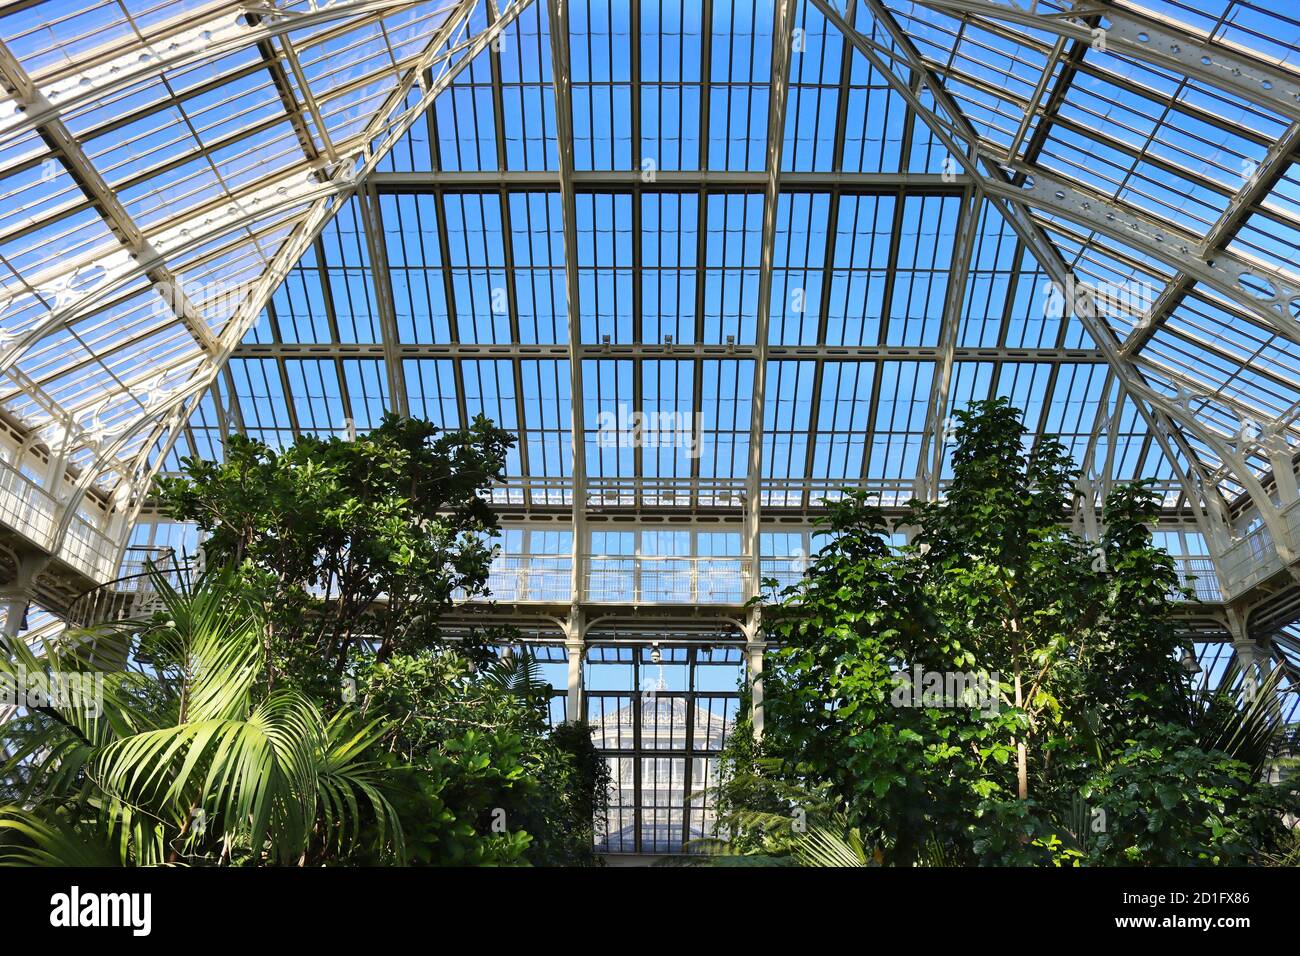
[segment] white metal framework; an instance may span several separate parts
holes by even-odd
[[[1297,668],[1300,558],[1300,170],[1300,16],[1281,0],[557,0],[205,2],[31,0],[0,5],[0,560],[11,634],[28,600],[55,607],[119,573],[126,546],[157,545],[157,525],[138,522],[153,476],[190,455],[217,457],[232,430],[280,445],[305,432],[353,434],[392,410],[456,428],[481,412],[518,434],[506,483],[495,491],[508,542],[493,578],[503,613],[565,647],[569,715],[580,715],[584,651],[615,629],[744,640],[750,674],[762,667],[755,612],[744,607],[766,574],[797,574],[821,498],[865,487],[890,508],[943,493],[952,413],[979,397],[1010,395],[1036,435],[1060,434],[1082,468],[1077,525],[1094,534],[1097,504],[1113,481],[1150,477],[1165,496],[1165,534],[1208,605],[1188,617],[1200,650],[1230,641],[1239,659]]]

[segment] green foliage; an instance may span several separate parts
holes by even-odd
[[[565,724],[548,734],[544,714],[549,692],[529,654],[479,663],[451,648],[359,658],[357,706],[341,706],[329,717],[302,691],[280,688],[263,694],[263,624],[240,588],[211,572],[190,594],[176,593],[158,578],[166,607],[148,622],[116,633],[94,633],[81,651],[98,652],[125,637],[136,668],[107,676],[102,713],[95,717],[76,707],[45,707],[6,728],[13,757],[0,771],[13,784],[0,802],[0,862],[57,865],[253,864],[593,865],[593,823],[605,810],[610,776],[585,724]],[[37,671],[87,667],[86,655],[54,650],[40,662],[24,649],[18,661],[0,666]]]
[[[1189,700],[1185,723],[1197,737],[1197,745],[1204,750],[1216,750],[1246,765],[1253,779],[1263,778],[1277,762],[1273,745],[1285,728],[1276,696],[1283,676],[1281,669],[1275,669],[1262,681],[1250,680],[1238,667],[1224,675],[1214,694],[1197,695]]]
[[[779,762],[765,756],[763,744],[755,739],[746,700],[742,700],[742,715],[736,720],[720,758],[716,805],[717,820],[727,839],[698,841],[692,849],[713,853],[734,853],[779,857],[793,853],[800,840],[799,828],[806,829],[809,823],[829,818],[834,813],[823,792],[781,776]]]
[[[549,736],[544,720],[550,692],[530,655],[520,653],[498,661],[485,647],[496,635],[484,632],[452,644],[443,640],[438,621],[457,590],[469,596],[484,594],[496,523],[485,492],[501,476],[512,437],[480,417],[466,430],[441,433],[428,422],[387,416],[379,428],[353,441],[303,436],[284,452],[232,435],[223,463],[186,460],[184,478],[160,481],[162,495],[177,519],[196,521],[206,533],[206,560],[235,566],[244,597],[266,619],[267,693],[284,686],[302,688],[333,706],[342,684],[355,691],[362,712],[384,730],[385,776],[392,784],[411,862],[427,864],[593,863],[592,812],[603,804],[608,773],[589,743],[582,747],[573,728]],[[375,862],[370,850],[356,852],[355,862]]]
[[[484,591],[496,522],[483,491],[501,476],[513,437],[479,416],[467,430],[442,432],[426,421],[387,415],[379,427],[353,441],[304,435],[282,452],[240,435],[229,436],[223,462],[184,458],[184,475],[157,481],[161,497],[172,517],[195,522],[204,534],[207,563],[236,567],[248,599],[260,608],[267,621],[268,686],[284,682],[311,689],[324,700],[333,696],[350,659],[364,643],[375,643],[380,659],[430,646],[437,638],[437,618],[459,588],[472,595]]]
[[[823,867],[864,867],[874,865],[874,860],[860,832],[849,828],[845,833],[822,826],[814,826],[795,844],[793,856],[800,866]]]
[[[99,719],[47,707],[5,731],[15,757],[3,768],[6,791],[0,798],[0,860],[43,863],[360,864],[582,865],[595,863],[591,828],[606,806],[609,773],[584,724],[546,729],[550,690],[530,654],[491,655],[489,631],[445,641],[438,623],[455,590],[484,594],[495,522],[484,492],[500,476],[512,438],[481,418],[465,431],[440,433],[426,422],[389,417],[372,433],[352,442],[304,436],[284,452],[232,435],[224,463],[186,460],[184,477],[159,482],[173,516],[199,523],[208,573],[192,594],[175,594],[160,577],[166,607],[151,620],[89,635],[86,659],[132,661],[131,669],[107,675],[105,712]],[[73,666],[57,651],[36,668]]]
[[[1085,792],[1089,802],[1105,813],[1106,829],[1096,835],[1088,849],[1088,863],[1115,865],[1238,865],[1256,863],[1284,848],[1289,834],[1283,822],[1283,812],[1295,809],[1295,792],[1287,787],[1258,786],[1249,766],[1218,751],[1203,749],[1192,732],[1174,725],[1161,725],[1142,731],[1105,770],[1093,777]]]
[[[592,746],[587,725],[563,726],[548,736],[544,716],[549,687],[529,676],[534,666],[529,655],[515,655],[510,663],[479,666],[452,649],[365,660],[359,674],[364,713],[386,715],[394,730],[388,745],[406,794],[398,803],[412,862],[428,864],[487,864],[581,865],[595,862],[592,837],[593,815],[604,807],[609,773]]]
[[[297,691],[279,690],[259,698],[253,690],[264,669],[261,623],[223,577],[207,576],[189,593],[176,592],[160,576],[154,579],[165,608],[150,623],[108,637],[126,640],[136,656],[145,651],[149,666],[108,675],[96,707],[54,699],[5,730],[13,754],[0,777],[17,782],[0,814],[0,863],[79,865],[94,861],[131,865],[317,864],[343,858],[365,844],[375,859],[403,859],[403,833],[381,765],[370,756],[383,730],[344,707],[327,719],[313,701]],[[20,645],[15,661],[0,660],[0,667],[14,673],[89,672],[87,657],[74,646],[52,649],[39,661]],[[104,641],[105,635],[88,635],[92,644]]]
[[[566,721],[552,730],[551,743],[567,760],[569,772],[563,788],[567,805],[564,821],[567,834],[565,844],[571,848],[569,863],[595,863],[593,851],[595,833],[600,831],[607,824],[612,775],[609,765],[596,749],[590,724],[584,721]]]
[[[1032,798],[1023,800],[1014,798],[999,797],[982,801],[976,809],[970,831],[974,861],[982,865],[1076,867],[1083,864],[1084,854],[1078,845],[1078,836],[1059,820],[1051,810]]]
[[[1077,475],[1062,444],[1049,438],[1032,445],[1015,409],[1000,398],[958,413],[951,481],[941,502],[913,501],[903,522],[916,532],[907,548],[889,548],[885,515],[859,494],[829,503],[824,529],[831,536],[803,579],[763,614],[770,649],[762,678],[766,734],[760,753],[738,733],[724,758],[720,805],[739,849],[759,853],[795,853],[798,840],[773,837],[770,823],[809,801],[823,830],[857,834],[891,866],[930,862],[1068,866],[1087,863],[1168,863],[1176,840],[1197,860],[1227,863],[1275,844],[1266,822],[1292,795],[1260,782],[1276,727],[1262,710],[1232,697],[1198,703],[1176,658],[1177,638],[1168,603],[1180,587],[1172,560],[1151,541],[1159,504],[1147,484],[1114,487],[1104,502],[1099,540],[1087,542],[1068,527]],[[960,676],[995,692],[980,699],[932,697],[900,686],[898,674]],[[1177,813],[1159,803],[1183,773],[1193,774]],[[1107,840],[1094,839],[1094,810],[1107,811]],[[1171,735],[1171,726],[1191,735],[1193,745]]]

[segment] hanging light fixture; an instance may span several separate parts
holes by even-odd
[[[1184,652],[1180,662],[1185,672],[1192,676],[1201,673],[1203,669],[1199,663],[1193,649],[1189,646]]]

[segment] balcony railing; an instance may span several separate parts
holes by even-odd
[[[610,556],[595,555],[586,558],[584,580],[585,600],[594,603],[669,604],[742,604],[745,599],[745,584],[750,566],[749,559],[741,557],[700,557]]]
[[[773,580],[777,583],[775,588],[766,588],[764,593],[770,598],[788,587],[798,583],[804,576],[811,562],[807,557],[762,557],[760,561],[760,579],[764,581]]]
[[[743,605],[751,562],[745,557],[706,557],[588,555],[582,558],[583,601],[596,604],[679,605]],[[118,579],[81,595],[67,614],[69,623],[80,627],[147,613],[159,604],[148,569],[152,565],[174,582],[189,565],[168,549],[129,549]],[[568,604],[571,592],[572,560],[570,555],[514,554],[496,556],[486,579],[490,594],[469,598],[462,592],[455,594],[455,600],[477,602]],[[1176,556],[1175,561],[1180,583],[1192,589],[1197,600],[1214,603],[1224,600],[1212,560],[1204,556]],[[764,557],[760,563],[760,580],[775,580],[777,586],[764,589],[765,599],[775,600],[783,589],[802,579],[810,563],[807,557]]]
[[[572,561],[568,555],[515,555],[497,555],[492,563],[487,580],[490,597],[476,597],[471,600],[492,600],[516,603],[534,602],[549,603],[564,603],[570,600],[572,577]],[[465,596],[463,591],[453,594],[457,600],[464,600]]]
[[[117,545],[111,538],[80,515],[74,515],[61,541],[53,540],[58,532],[60,509],[55,497],[9,463],[0,459],[0,521],[37,545],[60,558],[95,581],[104,581],[113,577]]]
[[[178,586],[191,568],[190,563],[180,558],[169,548],[128,548],[118,578],[82,594],[73,601],[64,616],[70,627],[87,627],[145,616],[162,607],[155,585],[154,573],[161,575],[173,586]]]
[[[0,520],[38,544],[47,544],[56,529],[57,506],[53,496],[5,461],[0,467]]]
[[[1248,531],[1228,548],[1223,556],[1224,573],[1228,578],[1225,589],[1230,596],[1236,596],[1283,570],[1284,563],[1275,546],[1271,532],[1267,526],[1260,525]],[[1300,501],[1291,503],[1281,510],[1280,519],[1284,529],[1292,540],[1300,540]]]
[[[583,558],[583,600],[589,603],[644,604],[743,604],[750,561],[744,557],[682,557],[590,555]],[[566,603],[570,600],[571,560],[567,555],[499,555],[494,561],[487,580],[491,596],[473,599],[517,603]],[[1175,566],[1181,585],[1192,589],[1197,600],[1214,604],[1223,600],[1218,574],[1209,556],[1174,556]],[[760,562],[760,580],[774,580],[777,586],[763,590],[766,599],[775,599],[783,589],[800,581],[811,563],[807,557],[763,557]]]
[[[743,478],[643,478],[604,476],[589,476],[586,489],[588,506],[595,509],[640,506],[680,506],[689,504],[713,508],[742,508],[747,486]],[[762,482],[761,501],[764,508],[798,508],[807,505],[818,507],[823,499],[840,500],[849,489],[866,490],[881,507],[902,507],[917,494],[917,483],[911,479],[789,479],[767,478]],[[491,489],[491,499],[496,504],[517,505],[529,500],[534,504],[567,506],[572,504],[572,482],[570,478],[537,476],[521,477],[509,477]],[[1180,504],[1182,492],[1177,482],[1161,481],[1154,485],[1164,506],[1174,508]]]
[[[1192,589],[1196,598],[1202,602],[1218,603],[1224,601],[1218,574],[1212,560],[1207,556],[1183,556],[1175,558],[1175,565],[1181,585]]]

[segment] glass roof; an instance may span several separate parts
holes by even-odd
[[[868,487],[889,504],[942,489],[950,415],[976,398],[1009,395],[1036,432],[1060,434],[1084,472],[1099,479],[1158,478],[1169,506],[1204,513],[1288,502],[1296,495],[1291,466],[1300,431],[1300,17],[1279,0],[1117,1],[1075,18],[1066,3],[995,0],[867,0],[838,7],[823,0],[609,0],[418,3],[372,0],[255,4],[44,1],[0,17],[0,407],[15,443],[66,463],[78,492],[137,505],[150,474],[192,453],[216,459],[230,429],[282,445],[298,434],[364,432],[389,408],[453,427],[482,412],[519,436],[499,501],[523,508],[735,509],[755,493],[762,509],[802,512],[844,486]]]

